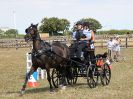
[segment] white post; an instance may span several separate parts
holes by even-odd
[[[31,54],[27,53],[26,54],[27,59],[26,63],[27,61],[27,66],[26,71],[29,72],[32,65],[31,56]]]
[[[47,80],[47,71],[45,69],[45,76]]]
[[[45,76],[47,79],[47,74],[46,70],[44,70],[40,68],[37,69],[38,75],[38,80],[39,78],[44,79]]]
[[[44,79],[44,70],[41,69],[41,79]]]

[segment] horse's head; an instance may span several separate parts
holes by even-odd
[[[31,26],[30,26],[26,29],[25,30],[26,34],[25,37],[25,41],[32,41],[37,35],[37,30],[38,32],[37,28],[38,24],[33,25],[32,23]]]

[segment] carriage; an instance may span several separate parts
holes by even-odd
[[[79,58],[75,56],[71,55],[70,55],[69,59],[65,59],[67,60],[67,64],[64,64],[66,68],[64,69],[66,69],[65,74],[65,79],[67,83],[67,84],[72,85],[76,84],[77,82],[78,77],[83,77],[87,79],[87,83],[90,88],[95,88],[98,84],[100,79],[102,85],[104,86],[109,84],[110,83],[111,75],[111,71],[110,66],[108,62],[107,55],[107,53],[103,53],[105,54],[97,54],[95,59],[93,59],[94,60],[97,62],[94,64],[90,61],[92,61],[92,59],[90,59],[90,55],[88,54],[87,59],[86,59],[83,57]],[[58,88],[60,84],[60,79],[64,78],[63,77],[62,72],[58,71],[60,70],[55,68],[52,71],[52,80],[54,87]],[[91,51],[91,50],[87,48],[83,53],[85,52],[85,53],[89,53]],[[71,50],[71,47],[69,47],[69,50]]]
[[[109,65],[106,61],[106,57],[103,56],[105,55],[95,55],[97,56],[94,60],[97,62],[94,64],[92,64],[92,60],[88,54],[86,59],[82,58],[75,57],[75,55],[72,55],[68,53],[71,49],[71,46],[69,49],[66,45],[59,42],[54,42],[51,44],[48,43],[48,42],[41,40],[37,28],[38,24],[35,25],[31,24],[32,25],[25,30],[26,34],[25,37],[25,41],[31,41],[33,42],[32,57],[32,66],[30,70],[26,75],[24,83],[21,90],[21,95],[23,95],[25,91],[26,86],[28,81],[28,78],[30,78],[30,75],[34,73],[37,69],[39,67],[43,69],[46,69],[47,73],[47,79],[49,83],[50,87],[50,92],[54,92],[53,84],[56,88],[59,87],[59,84],[67,84],[72,85],[77,83],[77,81],[78,77],[82,77],[87,78],[87,82],[90,88],[94,88],[97,86],[99,78],[101,79],[102,86],[103,85],[107,85],[110,83],[111,75],[111,71]],[[50,73],[50,68],[53,68],[52,75],[51,77]],[[89,53],[89,49],[85,49],[85,53]],[[51,81],[52,78],[52,83]]]

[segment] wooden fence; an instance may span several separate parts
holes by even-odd
[[[28,43],[24,41],[26,40],[22,39],[16,39],[18,40],[14,39],[0,39],[0,48],[24,48],[31,47],[32,46],[32,42]],[[68,45],[72,44],[71,43],[71,38],[69,37],[59,36],[61,37],[57,37],[45,38],[46,41],[52,43],[50,42],[57,41],[58,41],[66,43]],[[98,37],[97,35],[95,43],[96,48],[97,47],[106,47],[107,42],[109,38],[110,37]],[[120,38],[121,40],[121,46],[124,47],[133,47],[133,38],[129,38],[129,37],[124,36]]]
[[[18,40],[14,39],[0,39],[0,48],[22,48],[31,47],[31,44],[33,43],[28,43],[24,41],[26,40],[22,39],[16,39]]]

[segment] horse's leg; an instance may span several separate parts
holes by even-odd
[[[26,74],[25,81],[22,87],[21,91],[21,95],[23,95],[25,91],[25,90],[28,80],[33,73],[34,73],[36,69],[33,67],[31,67],[30,71]]]
[[[51,79],[50,72],[50,68],[46,68],[47,74],[47,79],[49,83],[50,87],[50,92],[53,92],[53,87],[51,83]]]

